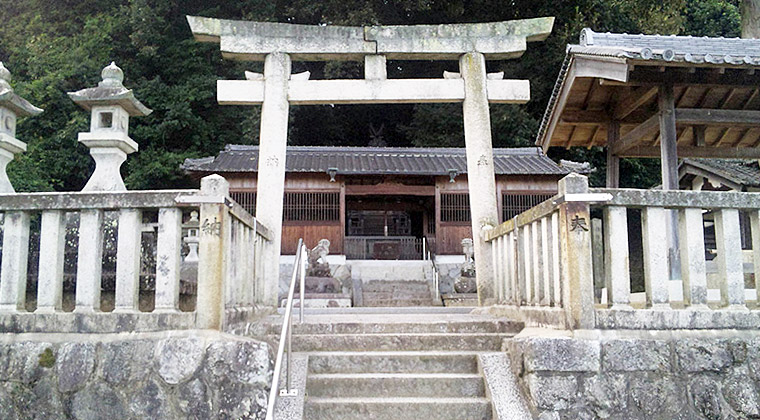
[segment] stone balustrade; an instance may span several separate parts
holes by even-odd
[[[494,247],[495,289],[505,311],[532,324],[554,325],[565,328],[636,329],[712,329],[731,328],[744,329],[760,327],[760,313],[757,309],[760,273],[760,193],[677,191],[588,188],[586,177],[572,174],[561,181],[558,195],[489,231],[488,238]],[[740,211],[749,215],[752,245],[754,283],[746,285],[740,226]],[[706,213],[714,219],[716,281],[708,288],[704,231]],[[629,237],[641,239],[642,265],[633,267],[629,253]],[[641,231],[627,220],[631,209],[641,212]],[[643,271],[643,284],[633,291],[630,272]],[[605,299],[594,298],[595,283],[606,291]],[[592,223],[591,214],[603,216]]]
[[[134,191],[8,194],[0,195],[0,212],[2,216],[2,263],[0,267],[0,332],[109,332],[201,328],[221,329],[263,303],[262,284],[264,260],[258,257],[270,241],[271,233],[229,197],[227,182],[217,174],[202,179],[201,190]],[[200,207],[197,280],[180,278],[183,216]],[[141,270],[145,253],[141,251],[144,215],[157,217],[157,234],[155,246],[154,294],[146,297],[141,292]],[[112,299],[106,304],[101,292],[104,284],[104,233],[111,218],[115,229],[115,282]],[[64,262],[75,267],[74,293],[64,306]],[[67,220],[76,220],[76,261],[67,260]],[[189,304],[180,305],[180,282],[196,282],[197,295]],[[30,261],[30,232],[39,231],[39,261]],[[27,276],[29,266],[36,269],[36,276]],[[36,296],[26,292],[28,283],[36,292]]]

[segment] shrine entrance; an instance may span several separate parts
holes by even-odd
[[[246,72],[246,80],[221,80],[217,82],[217,99],[221,105],[262,105],[256,217],[273,231],[273,244],[267,259],[277,261],[281,247],[284,185],[289,105],[462,102],[463,106],[464,127],[470,200],[471,221],[474,243],[479,304],[491,304],[494,300],[492,250],[483,233],[499,224],[493,161],[489,103],[525,103],[531,98],[528,80],[507,80],[502,73],[486,73],[486,60],[502,60],[518,57],[525,51],[527,41],[543,41],[551,32],[554,18],[541,18],[489,23],[435,25],[354,27],[301,25],[263,22],[237,21],[187,16],[194,38],[203,42],[218,42],[224,58],[264,62],[264,74]],[[291,60],[310,61],[351,60],[364,62],[364,79],[336,80],[309,80],[310,73],[291,74]],[[386,59],[401,60],[459,60],[458,72],[445,72],[442,79],[387,79]],[[279,266],[272,264],[266,277],[274,280],[264,290],[264,300],[276,303]]]

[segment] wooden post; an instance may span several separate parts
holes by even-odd
[[[619,168],[620,158],[616,155],[613,154],[613,150],[619,142],[620,138],[620,125],[619,121],[612,120],[607,127],[607,159],[606,182],[607,188],[619,188]]]
[[[672,85],[663,85],[659,87],[658,102],[659,112],[661,159],[662,190],[679,190],[676,123],[674,90]],[[669,210],[668,230],[670,279],[676,280],[681,278],[679,247],[677,231],[678,219],[677,213]]]
[[[227,252],[229,245],[229,213],[223,199],[229,195],[229,185],[223,177],[215,174],[202,178],[201,183],[201,195],[205,198],[219,199],[220,202],[204,203],[200,205],[200,227],[198,276],[196,314],[196,327],[200,329],[222,329],[224,314],[224,283],[227,276]]]
[[[589,204],[582,202],[566,202],[560,205],[560,246],[562,274],[563,279],[562,290],[563,300],[566,310],[569,327],[575,329],[591,329],[595,327],[595,318],[592,263],[592,254],[589,209]],[[558,184],[559,195],[574,194],[588,193],[588,179],[584,176],[576,174],[571,174],[560,180]]]

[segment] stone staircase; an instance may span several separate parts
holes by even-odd
[[[396,307],[429,306],[440,305],[440,302],[434,302],[432,298],[431,283],[427,281],[401,280],[373,280],[363,283],[362,288],[362,306],[369,307]]]
[[[384,308],[370,314],[367,307],[363,311],[342,309],[307,315],[305,324],[294,323],[293,348],[300,362],[294,362],[295,383],[301,385],[299,404],[288,403],[290,415],[279,415],[274,418],[335,419],[421,419],[460,420],[521,418],[531,418],[495,416],[501,386],[486,381],[484,364],[496,359],[482,356],[490,354],[508,366],[508,359],[501,351],[504,340],[510,338],[522,328],[521,324],[508,320],[470,314],[443,308],[429,308],[413,312],[411,308]],[[281,316],[273,316],[254,326],[250,334],[275,341],[281,324]],[[513,394],[518,392],[513,385]]]

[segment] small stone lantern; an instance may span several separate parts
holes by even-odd
[[[94,172],[82,191],[126,191],[120,172],[120,166],[126,159],[126,155],[138,151],[138,144],[128,136],[129,116],[148,116],[152,111],[135,98],[132,90],[126,89],[122,83],[124,78],[123,71],[113,62],[101,72],[102,80],[97,87],[67,93],[71,99],[86,110],[91,111],[90,131],[79,133],[78,140],[90,149],[90,153],[96,164]]]
[[[37,115],[43,111],[43,110],[34,106],[24,99],[15,94],[10,84],[11,74],[1,61],[0,64],[0,193],[14,193],[15,191],[8,178],[6,171],[7,164],[13,160],[15,154],[26,151],[27,148],[25,143],[15,138],[17,117]]]

